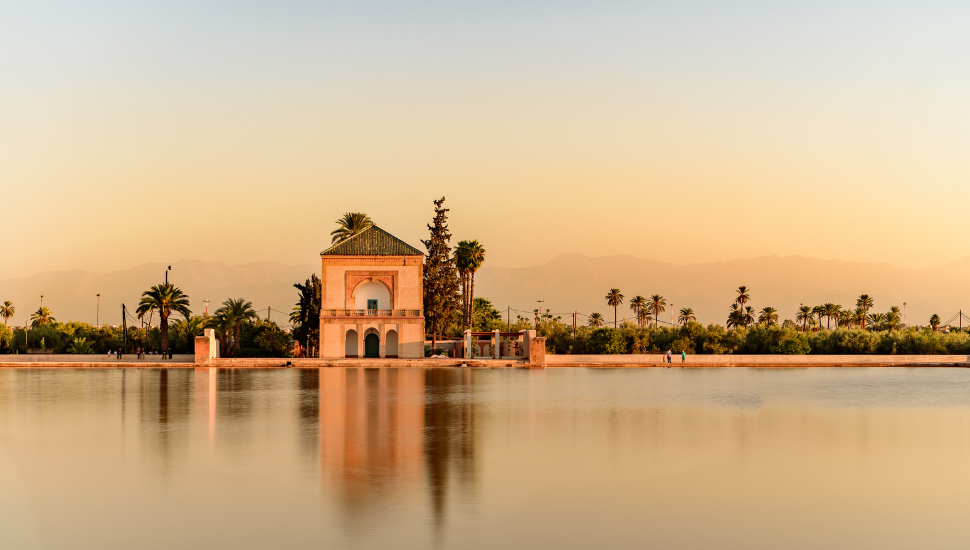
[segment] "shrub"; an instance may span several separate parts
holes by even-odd
[[[625,339],[619,330],[611,328],[601,328],[592,331],[587,343],[587,349],[589,353],[598,354],[620,354],[628,352]]]

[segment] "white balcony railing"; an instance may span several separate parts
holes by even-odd
[[[321,316],[334,317],[420,317],[423,311],[419,309],[321,309]]]

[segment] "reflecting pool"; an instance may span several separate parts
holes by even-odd
[[[426,548],[764,548],[968,548],[970,540],[970,370],[933,368],[753,369],[320,369],[173,369],[0,369],[0,541],[3,548],[87,549]]]

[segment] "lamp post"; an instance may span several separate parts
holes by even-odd
[[[171,269],[171,265],[169,265],[165,271],[165,281],[166,287],[168,284],[168,271],[172,270]]]
[[[539,325],[541,321],[542,317],[542,315],[541,304],[545,301],[543,300],[537,300],[538,306],[538,314],[536,322],[536,329],[538,332]]]
[[[210,300],[206,299],[202,300],[205,304],[205,316],[209,315],[208,314],[207,312],[208,304]]]
[[[903,304],[903,324],[906,325],[906,307],[907,305],[905,301]]]
[[[97,299],[96,322],[96,324],[100,329],[99,316],[99,308],[100,298],[101,294],[99,292],[97,295],[96,293]]]

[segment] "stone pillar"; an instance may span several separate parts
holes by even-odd
[[[545,337],[536,337],[530,338],[529,345],[529,357],[528,362],[530,366],[544,367],[545,359]]]
[[[204,336],[197,336],[195,339],[195,359],[194,361],[196,365],[205,365],[209,363],[210,345],[210,339]]]
[[[357,324],[357,330],[358,348],[357,359],[365,357],[364,344],[364,325],[360,323]]]
[[[465,359],[472,359],[472,339],[471,330],[465,330],[464,335],[464,355],[463,353]]]
[[[536,330],[523,330],[522,333],[523,337],[522,340],[523,358],[529,361],[531,353],[531,342],[536,336]]]
[[[493,333],[493,359],[501,359],[501,335],[500,330],[494,330]]]
[[[386,325],[381,322],[378,326],[378,334],[380,339],[379,348],[379,357],[382,359],[386,358]]]
[[[195,364],[206,364],[210,363],[212,359],[219,357],[219,348],[218,341],[216,337],[214,329],[204,329],[204,336],[199,336],[195,338]]]

